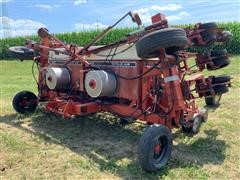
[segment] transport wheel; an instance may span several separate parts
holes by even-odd
[[[13,107],[17,112],[22,114],[30,112],[33,112],[36,108],[38,103],[37,100],[37,96],[33,93],[29,91],[22,91],[18,93],[14,96],[12,103]]]
[[[151,58],[158,57],[159,55],[159,49],[162,48],[183,47],[188,44],[188,40],[186,36],[186,32],[183,29],[179,28],[166,28],[148,34],[140,39],[139,40],[136,44],[136,48],[137,54],[140,58]]]
[[[10,47],[9,50],[10,57],[11,56],[15,58],[17,58],[21,60],[31,60],[33,59],[35,55],[34,54],[34,50],[32,49],[30,49],[24,46],[13,46],[15,47]]]
[[[182,128],[183,132],[187,133],[191,133],[196,134],[199,132],[201,125],[203,121],[203,118],[199,115],[197,115],[197,116],[193,118],[190,122],[192,123],[192,126],[182,126]]]
[[[176,47],[172,47],[166,48],[165,49],[166,54],[172,54],[181,49],[181,48],[174,46]]]
[[[223,56],[227,54],[227,50],[225,49],[221,49],[219,50],[215,50],[211,51],[211,57]]]
[[[227,75],[218,75],[220,76],[216,76],[212,78],[212,84],[215,84],[229,82],[231,78],[231,77]]]
[[[207,106],[219,106],[222,94],[217,94],[214,96],[209,96],[205,97],[205,102]]]
[[[166,165],[169,160],[171,156],[172,146],[172,135],[169,129],[163,125],[159,125],[153,124],[146,129],[140,139],[138,147],[138,157],[141,167],[146,171],[155,171],[159,170]]]

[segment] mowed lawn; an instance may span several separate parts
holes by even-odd
[[[1,96],[0,103],[0,179],[123,179],[216,179],[239,179],[240,175],[239,162],[240,164],[240,114],[239,110],[240,106],[240,88],[239,75],[240,56],[233,56],[231,65],[221,70],[208,72],[204,74],[229,74],[233,77],[232,82],[232,88],[222,98],[220,108],[209,108],[209,117],[208,122],[203,124],[200,133],[192,137],[184,134],[179,130],[174,130],[174,145],[171,159],[167,167],[161,171],[156,173],[147,173],[142,171],[137,161],[137,157],[136,150],[139,138],[145,127],[139,123],[123,126],[119,124],[118,118],[107,113],[103,114],[71,120],[65,120],[59,117],[53,115],[47,114],[39,107],[34,114],[24,115],[16,114],[11,105],[12,98],[18,91],[25,90],[31,90],[36,92],[36,85],[31,75],[31,71],[32,62],[8,61],[0,61],[1,72],[0,77]],[[199,100],[199,105],[204,106],[203,100]]]

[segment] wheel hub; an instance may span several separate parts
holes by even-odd
[[[28,105],[28,101],[25,99],[23,99],[20,103],[21,106],[26,107]]]
[[[160,154],[161,150],[161,146],[162,145],[158,144],[154,147],[154,153],[156,154]]]

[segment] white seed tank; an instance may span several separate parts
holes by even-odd
[[[49,89],[54,90],[61,89],[65,89],[69,87],[71,79],[70,74],[67,68],[51,67],[46,69],[46,73],[45,80],[46,78],[46,83]]]
[[[92,70],[87,73],[85,79],[85,88],[88,95],[94,98],[99,97],[108,96],[108,97],[113,95],[115,93],[117,84],[116,77],[111,73],[107,72],[103,70]]]

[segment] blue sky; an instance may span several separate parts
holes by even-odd
[[[192,23],[214,21],[224,22],[229,21],[240,21],[240,0],[227,0],[223,1],[217,0],[213,1],[207,0],[157,0],[116,0],[112,1],[102,0],[73,0],[69,1],[63,0],[31,0],[0,0],[1,10],[1,22],[5,22],[1,26],[0,36],[4,35],[3,30],[10,30],[12,36],[16,36],[27,35],[36,33],[37,29],[42,26],[47,27],[52,33],[79,31],[92,29],[97,27],[99,28],[103,28],[113,23],[124,14],[129,11],[135,11],[139,13],[142,20],[145,25],[150,24],[150,17],[159,12],[166,14],[170,24],[175,24]],[[119,25],[122,26],[135,26],[130,20],[126,20]]]

